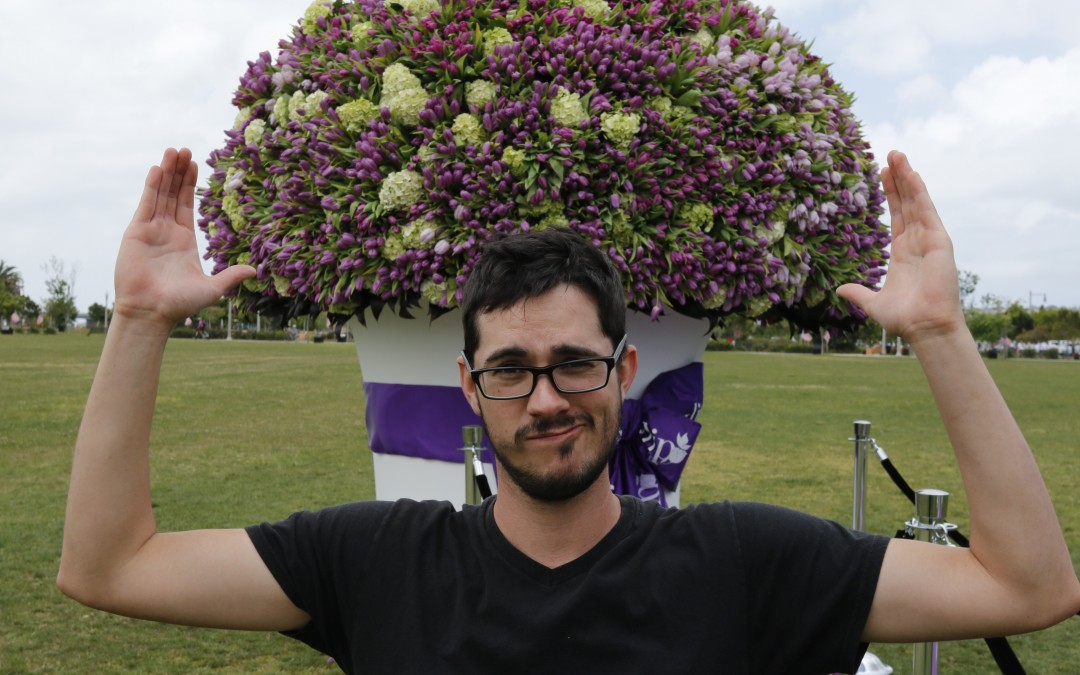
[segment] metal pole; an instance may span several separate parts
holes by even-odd
[[[947,534],[951,525],[946,522],[949,496],[949,492],[933,489],[915,491],[915,518],[908,523],[908,529],[916,540],[948,545]],[[937,675],[939,658],[937,641],[932,643],[914,643],[913,648],[913,675]]]
[[[866,475],[867,467],[867,457],[873,446],[873,440],[870,436],[871,422],[863,420],[854,421],[854,437],[849,440],[854,440],[854,470],[853,529],[860,532],[865,531]]]
[[[465,504],[475,505],[480,504],[483,500],[476,478],[476,466],[482,442],[482,427],[478,425],[468,425],[462,427],[463,446],[461,449],[464,453],[465,483]]]
[[[227,331],[227,335],[226,340],[232,340],[232,300],[230,299],[228,303],[228,314]]]

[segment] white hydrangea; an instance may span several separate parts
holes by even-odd
[[[245,142],[249,145],[259,145],[266,131],[266,123],[261,119],[253,119],[247,126],[244,131],[244,136]]]
[[[234,122],[233,129],[241,129],[243,126],[251,116],[251,107],[244,107],[239,110]]]
[[[551,114],[560,125],[570,128],[577,128],[587,116],[582,104],[580,94],[572,93],[566,89],[560,87],[557,95],[551,106]]]
[[[358,133],[366,129],[369,123],[380,116],[380,108],[367,99],[361,98],[338,107],[336,111],[343,127],[350,132]]]
[[[606,0],[575,0],[574,4],[583,8],[586,15],[595,21],[599,21],[605,17],[610,13],[611,9]]]
[[[402,93],[408,90],[422,89],[422,82],[404,65],[399,63],[395,63],[386,68],[383,73],[382,96],[384,101],[389,98],[393,98]]]
[[[419,114],[429,98],[427,92],[422,89],[413,89],[402,92],[388,101],[384,98],[383,105],[389,107],[392,120],[396,123],[403,126],[414,127],[419,124]]]
[[[601,128],[607,138],[619,148],[623,150],[627,149],[640,129],[640,117],[637,113],[609,112],[601,114]]]
[[[305,11],[302,23],[304,29],[304,33],[310,35],[318,31],[318,19],[329,17],[332,12],[332,0],[315,0]]]
[[[706,27],[702,27],[696,33],[689,37],[690,42],[698,43],[701,53],[705,53],[712,48],[716,41],[713,35]]]
[[[476,145],[482,144],[486,138],[485,132],[478,119],[474,116],[468,113],[464,113],[456,116],[452,129],[455,141],[459,146]]]
[[[389,7],[392,4],[397,4],[417,18],[426,18],[432,11],[439,11],[441,7],[438,0],[385,0],[385,5]]]
[[[420,201],[423,195],[423,180],[421,175],[411,170],[404,170],[389,174],[383,181],[379,194],[379,202],[385,210],[390,211],[407,208]]]
[[[291,100],[291,96],[287,94],[281,94],[275,101],[272,112],[273,121],[280,126],[285,126],[289,119],[289,107]]]
[[[469,82],[466,86],[466,101],[469,106],[474,106],[478,108],[482,108],[489,102],[495,101],[498,92],[498,88],[496,84],[488,80],[483,79],[480,79]]]

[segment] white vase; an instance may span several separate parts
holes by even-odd
[[[460,423],[480,424],[461,392],[456,358],[464,343],[460,310],[455,310],[430,321],[424,308],[415,310],[413,319],[404,318],[384,310],[376,321],[369,316],[365,326],[355,318],[350,321],[365,387],[369,393],[381,387],[382,402],[366,410],[369,438],[373,448],[376,500],[393,500],[401,498],[445,500],[459,506],[465,499],[465,480]],[[627,396],[638,399],[657,375],[701,360],[708,338],[708,320],[688,318],[669,309],[658,321],[650,321],[648,315],[632,311],[627,312],[629,343],[638,347],[639,370]],[[668,506],[679,505],[678,486],[663,492]],[[489,478],[495,475],[489,462],[484,469]],[[493,492],[497,492],[496,481],[491,481]]]

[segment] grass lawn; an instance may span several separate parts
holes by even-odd
[[[363,422],[363,392],[353,345],[175,340],[168,345],[152,443],[154,505],[160,528],[233,527],[282,517],[296,510],[373,497],[373,479]],[[192,629],[130,620],[90,610],[64,598],[54,585],[72,447],[102,343],[100,335],[0,336],[0,672],[339,672],[309,648],[276,635]],[[873,433],[914,487],[937,487],[954,493],[949,518],[967,530],[963,492],[944,433],[914,359],[724,353],[706,354],[706,404],[701,416],[704,427],[683,481],[683,503],[723,499],[752,499],[785,505],[851,523],[851,422],[857,418],[873,421]],[[1076,564],[1080,565],[1080,373],[1078,362],[1014,361],[988,363],[1036,452],[1060,513]],[[1012,640],[1018,655],[1030,673],[1075,673],[1080,662],[1080,619],[1072,619],[1049,631]],[[869,470],[868,530],[892,534],[911,514],[911,508],[874,461]],[[942,644],[943,673],[991,673],[995,667],[981,641]],[[910,672],[910,646],[874,645],[873,650],[900,673]]]

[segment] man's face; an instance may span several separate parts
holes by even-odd
[[[535,500],[550,502],[570,499],[607,475],[606,468],[618,436],[622,403],[636,370],[636,349],[628,344],[606,387],[589,393],[566,394],[556,391],[549,376],[538,377],[533,393],[527,398],[508,400],[487,400],[476,388],[463,362],[459,357],[462,387],[473,409],[482,418],[502,474]],[[538,367],[580,358],[610,356],[616,347],[600,330],[596,304],[588,295],[573,286],[563,285],[535,298],[524,299],[510,308],[477,316],[479,343],[471,365],[475,368],[521,365]]]

